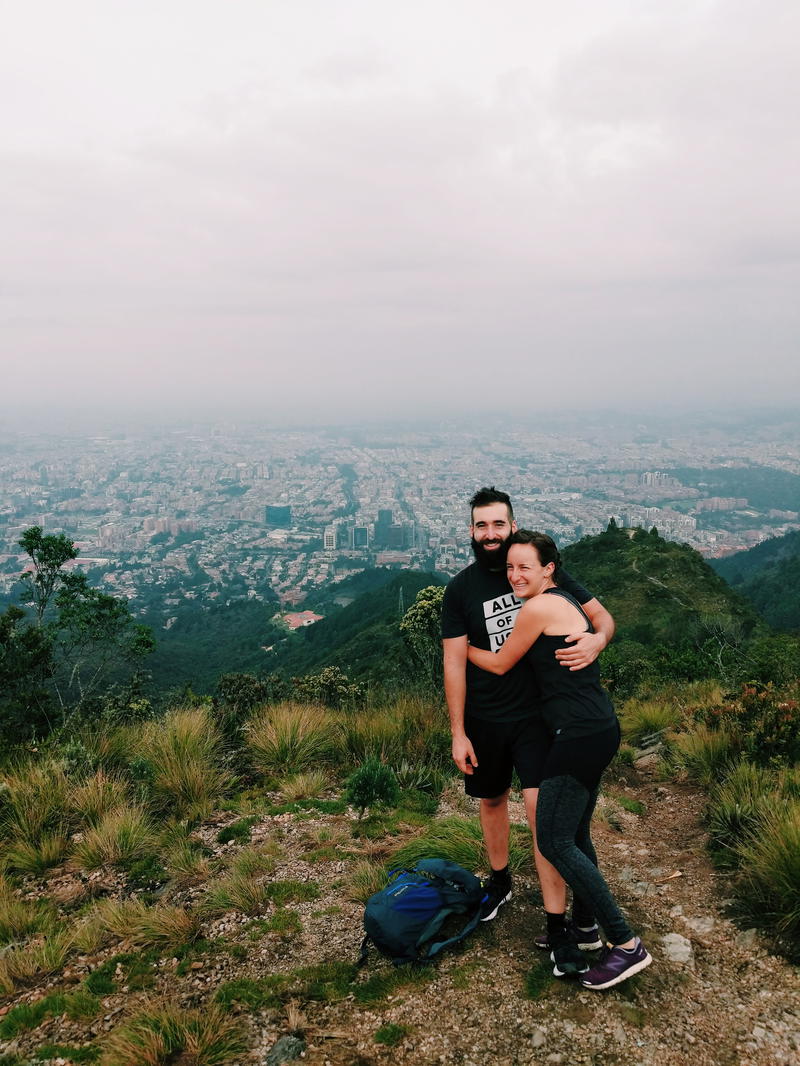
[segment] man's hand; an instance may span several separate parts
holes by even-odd
[[[461,772],[467,774],[472,774],[475,768],[478,764],[473,747],[469,739],[465,734],[460,737],[453,739],[452,746],[452,756],[454,761]]]
[[[584,668],[594,662],[605,647],[607,642],[606,637],[601,633],[589,633],[581,631],[567,635],[564,640],[572,645],[570,647],[556,650],[555,654],[560,664],[573,672]]]

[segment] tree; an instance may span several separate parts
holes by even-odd
[[[150,627],[135,623],[126,601],[90,587],[84,574],[62,574],[60,587],[55,599],[57,618],[52,624],[56,667],[54,682],[61,707],[80,704],[97,694],[100,687],[122,668],[136,668],[156,646]]]
[[[76,558],[79,553],[72,541],[63,534],[52,534],[44,535],[40,526],[34,526],[25,531],[18,543],[31,558],[33,565],[33,570],[22,575],[21,580],[27,592],[22,601],[33,606],[37,617],[37,625],[42,626],[43,618],[53,594],[64,577],[63,565]]]
[[[414,602],[405,613],[400,624],[400,630],[406,644],[421,670],[427,684],[436,691],[441,690],[443,683],[441,639],[441,618],[444,586],[431,585],[424,588],[418,592]]]
[[[50,702],[46,684],[52,672],[52,650],[49,636],[42,628],[25,623],[25,612],[14,604],[0,615],[0,734],[7,743],[20,743],[50,730],[49,706]]]

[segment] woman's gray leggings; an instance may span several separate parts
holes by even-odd
[[[545,778],[540,785],[536,818],[538,847],[542,854],[558,871],[577,897],[594,909],[595,915],[613,945],[628,942],[634,935],[613,897],[605,880],[597,867],[597,859],[590,835],[590,823],[599,793],[599,786],[592,791],[570,774]]]

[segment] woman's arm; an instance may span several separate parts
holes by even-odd
[[[502,676],[509,671],[523,656],[542,632],[546,621],[546,608],[537,602],[538,597],[534,597],[523,605],[518,615],[512,631],[497,653],[476,648],[470,644],[468,651],[468,660],[483,670]]]

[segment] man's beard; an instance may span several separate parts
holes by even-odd
[[[508,540],[501,541],[499,547],[491,551],[487,551],[483,544],[472,537],[471,540],[472,549],[476,560],[482,567],[494,571],[505,571],[507,556],[509,548]]]

